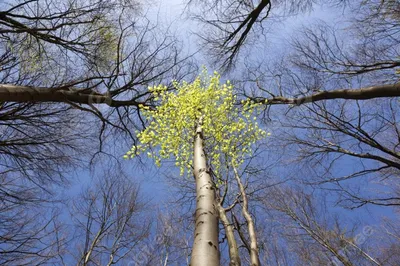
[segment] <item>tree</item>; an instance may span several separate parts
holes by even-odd
[[[311,10],[316,1],[299,1],[295,0],[285,1],[280,1],[262,0],[258,1],[228,0],[221,1],[211,0],[201,0],[203,1],[189,0],[189,4],[197,4],[200,11],[191,14],[193,18],[201,23],[205,26],[205,30],[198,34],[203,43],[214,58],[214,62],[229,69],[235,66],[236,62],[247,46],[254,43],[257,38],[268,32],[267,28],[274,26],[283,18],[288,17]],[[333,1],[327,1],[333,3],[342,1],[331,0]]]
[[[75,199],[72,209],[73,222],[76,226],[75,236],[70,245],[74,244],[76,245],[72,250],[79,252],[70,254],[76,259],[76,265],[112,265],[121,263],[128,264],[133,258],[140,246],[139,243],[147,238],[151,224],[147,222],[144,213],[145,204],[141,198],[139,192],[139,187],[129,180],[124,176],[112,174],[105,174],[103,177],[94,179],[93,185],[82,191],[79,197]]]
[[[36,256],[38,263],[45,255],[45,250],[53,252],[54,243],[43,239],[43,243],[49,243],[48,250],[34,241],[40,241],[40,227],[50,231],[52,217],[31,218],[39,216],[52,204],[60,191],[70,184],[72,174],[79,167],[93,165],[100,156],[107,154],[109,161],[115,154],[105,150],[111,141],[133,143],[136,139],[127,129],[142,127],[138,105],[140,103],[151,105],[153,101],[147,91],[147,85],[165,80],[180,79],[192,72],[189,58],[181,55],[178,40],[166,30],[156,26],[142,11],[142,3],[137,1],[76,1],[54,1],[30,0],[26,1],[1,1],[0,6],[0,171],[2,185],[0,202],[12,202],[12,208],[6,203],[2,218],[8,221],[0,224],[2,247],[12,258],[16,253],[9,252],[14,243],[19,242],[18,250],[22,250],[32,258]],[[24,238],[10,232],[19,230],[24,233]],[[42,252],[37,252],[35,246],[42,248]],[[34,204],[36,208],[28,208]]]
[[[286,151],[301,149],[300,153],[292,154],[318,171],[313,171],[319,178],[307,182],[327,187],[327,182],[335,183],[340,203],[351,208],[368,204],[376,204],[382,206],[395,206],[398,202],[397,186],[392,177],[398,171],[396,166],[398,154],[397,147],[398,143],[396,118],[397,114],[398,76],[396,69],[399,65],[398,58],[398,38],[393,38],[397,33],[399,22],[396,11],[399,5],[393,2],[372,1],[368,2],[354,2],[347,7],[352,12],[357,14],[345,30],[323,22],[303,29],[293,39],[291,46],[293,50],[290,55],[280,60],[275,68],[253,67],[247,78],[257,87],[244,93],[256,101],[264,102],[268,106],[276,104],[292,104],[282,124],[287,130],[282,135],[281,147],[287,147]],[[377,188],[360,189],[359,184],[351,183],[353,179],[362,177],[383,187]],[[351,160],[355,169],[344,174],[340,172],[339,167]],[[337,89],[341,87],[354,89]],[[284,109],[277,108],[279,113]]]
[[[88,5],[84,0],[72,3],[66,2],[61,8],[58,2],[43,2],[37,0],[11,4],[3,3],[0,21],[3,26],[1,31],[2,69],[1,95],[4,102],[61,102],[90,105],[103,103],[113,107],[136,106],[144,101],[138,87],[152,81],[161,79],[173,71],[178,72],[182,61],[177,55],[176,39],[166,37],[157,38],[150,43],[148,38],[153,38],[156,34],[150,23],[140,12],[140,3],[133,1],[114,1],[110,2],[96,1]],[[115,99],[123,96],[125,101]],[[130,36],[137,36],[130,40]]]
[[[255,63],[246,61],[248,69],[243,76],[242,91],[243,95],[251,100],[265,105],[268,117],[272,112],[282,120],[288,119],[290,123],[281,123],[287,128],[296,128],[289,137],[288,130],[279,135],[287,135],[286,143],[282,142],[282,147],[299,148],[303,151],[299,157],[308,162],[317,162],[321,170],[318,174],[334,182],[342,181],[361,176],[371,176],[375,173],[386,177],[398,171],[390,161],[397,161],[396,112],[396,97],[400,96],[398,69],[400,65],[399,56],[399,18],[397,14],[399,7],[398,1],[328,1],[343,8],[343,14],[350,20],[346,27],[320,22],[304,27],[293,36],[287,53],[279,54],[277,61]],[[297,1],[283,1],[289,5],[280,10],[278,2],[260,1],[256,3],[245,1],[204,1],[200,3],[208,7],[215,3],[216,13],[203,13],[202,21],[215,30],[210,32],[222,37],[216,42],[225,53],[219,55],[230,60],[240,55],[236,52],[245,47],[245,41],[250,34],[257,35],[261,27],[274,23],[274,15],[304,11],[314,4],[309,1],[304,1],[303,5],[298,5]],[[337,189],[341,191],[342,201],[358,206],[370,203],[386,206],[394,206],[398,199],[396,190],[388,195],[367,196],[356,187],[350,188],[342,187],[342,182]],[[359,169],[339,178],[332,172],[339,164],[350,157],[361,159]],[[237,13],[238,20],[226,20],[226,12],[233,12]],[[271,111],[271,105],[289,105],[289,109],[276,107],[276,112]],[[367,121],[373,117],[382,123],[374,126]],[[205,42],[211,44],[210,49],[217,51],[213,41],[206,38]],[[390,107],[382,109],[380,114],[372,111],[382,105]],[[384,186],[393,188],[393,183],[389,178]],[[225,6],[233,7],[225,11],[220,7]],[[285,117],[281,116],[281,112],[287,112]],[[215,15],[215,20],[206,18]],[[389,142],[386,133],[392,138]],[[372,99],[384,98],[379,101]],[[233,51],[229,47],[236,47]],[[359,101],[370,100],[365,103]],[[240,36],[235,39],[231,36]],[[225,35],[220,32],[230,33]]]
[[[2,120],[6,120],[6,126],[10,126],[21,118],[21,113],[25,112],[31,114],[22,118],[34,121],[37,128],[44,119],[52,120],[49,117],[66,115],[71,111],[75,117],[77,110],[96,116],[102,125],[98,127],[100,143],[103,136],[112,130],[124,134],[133,139],[127,132],[127,126],[134,124],[135,128],[141,126],[137,107],[139,103],[152,104],[150,96],[145,88],[154,82],[159,83],[164,80],[179,79],[192,71],[186,57],[180,58],[178,41],[170,34],[156,28],[141,12],[141,4],[135,1],[95,1],[89,5],[84,1],[66,2],[62,4],[54,1],[36,1],[2,3],[0,21],[1,25],[0,50],[1,55],[0,86]],[[102,104],[113,108],[98,108]]]
[[[286,146],[287,150],[299,149],[299,152],[294,155],[299,162],[303,162],[307,165],[313,165],[314,173],[312,178],[302,179],[306,183],[337,190],[338,194],[338,201],[347,208],[357,208],[369,204],[381,206],[399,206],[399,192],[396,180],[399,172],[398,157],[398,125],[397,121],[398,111],[398,103],[396,99],[378,99],[371,102],[360,102],[350,103],[346,102],[339,104],[316,104],[291,112],[291,118],[282,124],[286,128],[292,128],[281,134],[281,144]],[[357,183],[353,183],[356,179],[367,181],[370,185],[364,185],[362,191]],[[341,165],[348,164],[350,161],[352,165],[351,170],[342,169]],[[379,110],[376,106],[382,106]]]
[[[54,200],[45,195],[40,196],[40,188],[31,186],[22,186],[18,179],[6,174],[1,174],[0,180],[0,264],[5,265],[38,265],[47,263],[52,264],[58,261],[60,250],[64,250],[67,240],[63,235],[64,228],[59,217],[61,212],[58,208],[53,205]]]
[[[276,121],[270,145],[283,152],[278,170],[287,167],[291,172],[280,171],[282,178],[317,193],[329,193],[332,201],[340,205],[331,205],[332,209],[339,207],[354,209],[374,205],[384,207],[383,212],[397,212],[398,202],[398,148],[399,142],[397,120],[399,88],[399,5],[397,1],[307,1],[300,1],[305,5],[299,5],[299,1],[198,1],[202,12],[196,18],[203,22],[206,29],[200,34],[209,54],[216,56],[216,64],[229,69],[236,75],[243,74],[234,84],[242,89],[242,95],[265,106],[265,123]],[[295,29],[290,37],[290,44],[280,49],[269,45],[269,29],[276,27],[276,15],[301,14],[308,8],[318,4],[327,6],[326,2],[339,6],[343,20],[325,22],[321,21]],[[276,240],[275,255],[277,265],[303,259],[306,264],[323,258],[318,264],[331,263],[325,255],[312,259],[316,254],[320,254],[320,246],[315,250],[307,249],[308,239],[300,236],[295,239],[304,245],[298,251],[305,256],[294,258],[284,252],[287,247],[280,243],[282,238],[278,236]],[[390,261],[390,255],[377,252],[372,248],[366,254],[373,254],[369,260],[365,254],[361,256],[367,263],[379,265],[385,260]],[[360,259],[346,254],[340,263],[360,264]],[[392,250],[391,238],[387,236],[381,240],[382,249]],[[261,54],[265,54],[268,59],[261,59]],[[338,224],[338,233],[344,226]],[[295,20],[296,16],[290,16],[288,20]],[[393,213],[394,224],[398,217]],[[328,208],[323,213],[333,211]],[[280,198],[290,197],[285,194]],[[288,200],[287,205],[293,204]]]
[[[298,188],[284,188],[286,189],[275,188],[274,191],[270,191],[268,200],[264,200],[264,205],[270,214],[272,219],[281,221],[281,228],[279,231],[286,232],[282,234],[288,243],[296,252],[299,259],[305,263],[316,263],[314,265],[328,264],[339,265],[347,265],[347,266],[364,264],[369,265],[381,265],[379,261],[369,254],[365,237],[369,237],[373,232],[372,227],[363,227],[360,234],[355,234],[357,227],[352,228],[347,226],[347,230],[338,217],[331,216],[330,212],[324,210],[326,200],[321,196],[313,195],[313,193],[308,193]],[[274,213],[276,210],[278,214]]]
[[[190,241],[193,225],[192,221],[183,215],[182,212],[181,205],[178,210],[173,210],[173,205],[168,203],[160,212],[157,218],[157,226],[155,230],[153,230],[154,237],[150,238],[147,242],[141,242],[142,246],[136,256],[137,260],[135,265],[143,265],[147,266],[156,265],[189,265],[190,255]]]
[[[293,38],[292,47],[294,52],[289,56],[278,60],[284,65],[285,73],[272,73],[270,82],[262,82],[267,75],[268,69],[261,67],[253,79],[254,94],[246,94],[252,99],[267,105],[276,104],[292,104],[297,105],[324,100],[337,99],[361,100],[382,97],[399,97],[399,85],[396,70],[400,65],[398,50],[393,48],[399,46],[398,35],[399,19],[398,15],[399,5],[396,1],[334,1],[324,1],[321,5],[339,6],[350,12],[349,19],[352,25],[343,29],[321,23],[313,27],[303,29],[297,38]],[[303,14],[317,4],[315,1],[243,1],[239,0],[227,1],[190,1],[199,5],[202,12],[193,17],[206,25],[207,30],[200,34],[201,38],[211,54],[215,55],[217,65],[232,68],[243,53],[248,43],[256,43],[260,36],[268,37],[268,28],[278,27],[277,19],[284,19],[290,15]],[[298,70],[309,73],[309,78],[321,80],[348,79],[353,79],[357,76],[370,76],[376,73],[382,73],[386,77],[376,79],[370,78],[361,84],[357,82],[339,83],[343,88],[319,82],[309,87],[304,83],[305,79],[304,75],[299,75]],[[290,84],[285,84],[291,80],[296,81],[296,91],[291,88]],[[274,49],[267,46],[263,43],[264,47],[269,50]],[[270,65],[262,61],[263,66]],[[290,74],[284,78],[282,74]]]
[[[399,2],[390,0],[356,1],[263,1],[222,0],[194,1],[205,7],[197,18],[208,25],[200,35],[219,65],[232,70],[244,62],[248,69],[236,69],[244,74],[243,83],[235,82],[235,90],[204,77],[192,83],[178,83],[193,72],[187,57],[181,55],[178,40],[147,19],[137,1],[91,1],[90,6],[84,1],[11,1],[0,3],[0,264],[69,264],[68,246],[78,247],[81,254],[74,254],[78,264],[95,264],[130,263],[129,254],[143,254],[148,260],[134,262],[150,265],[184,262],[188,257],[187,229],[175,212],[168,221],[175,230],[173,236],[165,235],[167,224],[160,225],[160,237],[154,246],[147,246],[157,237],[132,234],[132,227],[147,228],[133,222],[139,214],[124,206],[138,203],[119,198],[119,194],[130,195],[125,189],[129,184],[119,186],[120,178],[100,181],[105,187],[89,188],[75,207],[83,213],[74,220],[83,226],[75,236],[78,243],[68,238],[69,233],[61,223],[55,195],[61,187],[67,185],[73,171],[78,167],[95,166],[95,161],[112,165],[120,156],[120,146],[135,145],[127,157],[147,151],[157,164],[171,157],[185,176],[194,173],[195,181],[172,179],[177,189],[190,188],[198,205],[193,219],[195,230],[191,264],[214,264],[201,261],[207,251],[224,265],[228,251],[231,265],[267,263],[273,265],[316,264],[397,264],[398,229],[394,218],[384,221],[380,233],[371,236],[370,244],[357,243],[357,235],[343,211],[339,218],[331,214],[339,207],[351,208],[354,217],[366,206],[381,207],[390,212],[399,206],[398,165],[399,130],[397,125],[399,86]],[[296,31],[287,50],[268,46],[268,28],[277,26],[283,17],[292,19],[320,4],[337,4],[348,19],[334,25],[319,23]],[[248,165],[255,158],[253,141],[260,139],[255,121],[245,115],[256,107],[264,107],[264,121],[280,120],[267,147],[261,147],[279,162],[271,171],[265,171],[265,165]],[[259,60],[261,52],[269,52],[270,58],[255,65],[251,61],[255,56],[245,57],[249,44],[257,44],[252,48]],[[117,207],[100,199],[100,195],[123,203]],[[313,197],[319,193],[330,193],[330,200]],[[267,177],[273,172],[278,176],[273,185]],[[140,240],[140,245],[126,241],[127,237]],[[232,96],[233,92],[245,101],[240,103]],[[266,221],[264,209],[271,215]],[[142,246],[151,247],[142,253]],[[267,43],[258,42],[261,36]]]
[[[137,135],[142,145],[135,146],[127,153],[126,158],[132,157],[149,149],[148,156],[155,159],[156,164],[160,165],[161,159],[174,158],[177,166],[180,166],[181,174],[192,169],[196,184],[196,201],[195,234],[191,260],[191,265],[219,265],[218,228],[218,213],[216,213],[216,198],[215,191],[221,183],[221,161],[236,167],[243,161],[245,154],[249,153],[252,144],[265,134],[252,119],[251,115],[256,106],[250,102],[245,103],[246,109],[241,112],[234,106],[236,98],[233,94],[233,88],[229,84],[219,85],[219,75],[215,73],[209,80],[199,77],[192,83],[175,83],[176,92],[169,92],[165,86],[154,87],[150,88],[156,98],[160,100],[160,105],[153,109],[143,106],[147,110],[144,114],[150,121],[149,126]]]

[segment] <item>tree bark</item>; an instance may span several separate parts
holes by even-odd
[[[215,188],[210,175],[207,169],[207,165],[203,145],[202,119],[200,118],[197,125],[194,143],[194,175],[196,182],[196,202],[195,225],[195,233],[190,266],[219,266],[220,262],[218,236],[218,218],[216,202]]]
[[[95,247],[97,246],[101,239],[104,232],[103,230],[104,224],[102,224],[93,241],[89,248],[89,250],[85,253],[87,254],[83,254],[83,258],[81,260],[83,259],[83,266],[87,266],[90,261],[92,253]],[[78,262],[78,266],[80,265],[80,262]]]
[[[256,232],[253,219],[252,218],[248,210],[248,199],[246,194],[245,189],[241,181],[238,173],[236,168],[233,165],[234,174],[237,181],[238,185],[242,198],[243,202],[242,209],[243,214],[247,222],[250,239],[250,256],[251,266],[260,266],[258,247],[257,243]]]
[[[229,222],[225,209],[222,207],[220,203],[217,204],[219,213],[219,217],[225,229],[226,238],[227,238],[229,248],[229,252],[230,262],[229,266],[240,266],[241,264],[238,247],[237,244],[234,234],[233,228],[233,224]]]
[[[67,103],[69,102],[85,104],[106,104],[111,107],[128,106],[137,106],[141,103],[134,100],[127,100],[125,101],[112,99],[109,95],[96,92],[90,89],[74,88],[51,88],[41,87],[19,86],[8,84],[0,84],[0,102],[36,103],[39,102],[63,102]]]

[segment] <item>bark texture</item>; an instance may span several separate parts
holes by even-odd
[[[196,202],[195,225],[195,233],[190,266],[219,266],[220,262],[218,236],[218,218],[216,202],[215,188],[210,175],[207,169],[206,159],[203,147],[202,121],[200,119],[196,129],[196,134],[194,142],[194,175],[196,182]]]

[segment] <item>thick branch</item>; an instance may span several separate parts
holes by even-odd
[[[231,64],[234,58],[238,53],[254,24],[257,20],[264,9],[269,5],[267,14],[271,8],[270,0],[262,0],[256,8],[251,12],[249,14],[243,22],[241,22],[237,29],[230,34],[226,39],[223,44],[223,46],[227,46],[229,42],[234,40],[234,44],[228,48],[227,54],[231,53],[226,61],[227,65]],[[237,39],[237,37],[242,29],[243,31]]]
[[[64,88],[60,89],[54,88],[34,87],[26,86],[18,86],[7,84],[0,84],[0,102],[15,102],[22,103],[45,102],[69,102],[85,104],[106,104],[112,107],[129,106],[137,106],[141,103],[134,100],[128,100],[124,101],[120,100],[115,100],[106,94],[102,94],[91,90],[86,90],[75,88]]]
[[[274,97],[270,98],[254,97],[253,99],[257,102],[262,103],[267,105],[278,104],[290,104],[299,105],[307,103],[315,102],[323,100],[338,99],[360,100],[364,100],[376,98],[389,97],[400,97],[400,83],[395,83],[397,84],[382,85],[367,87],[359,89],[341,89],[330,91],[325,91],[316,93],[312,95],[295,98],[290,98],[279,96]]]

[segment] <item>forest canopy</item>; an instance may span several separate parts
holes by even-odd
[[[400,145],[399,113],[400,79],[400,2],[396,0],[349,1],[345,0],[314,1],[282,0],[193,0],[186,1],[95,0],[5,0],[0,3],[0,265],[281,265],[399,265]]]

